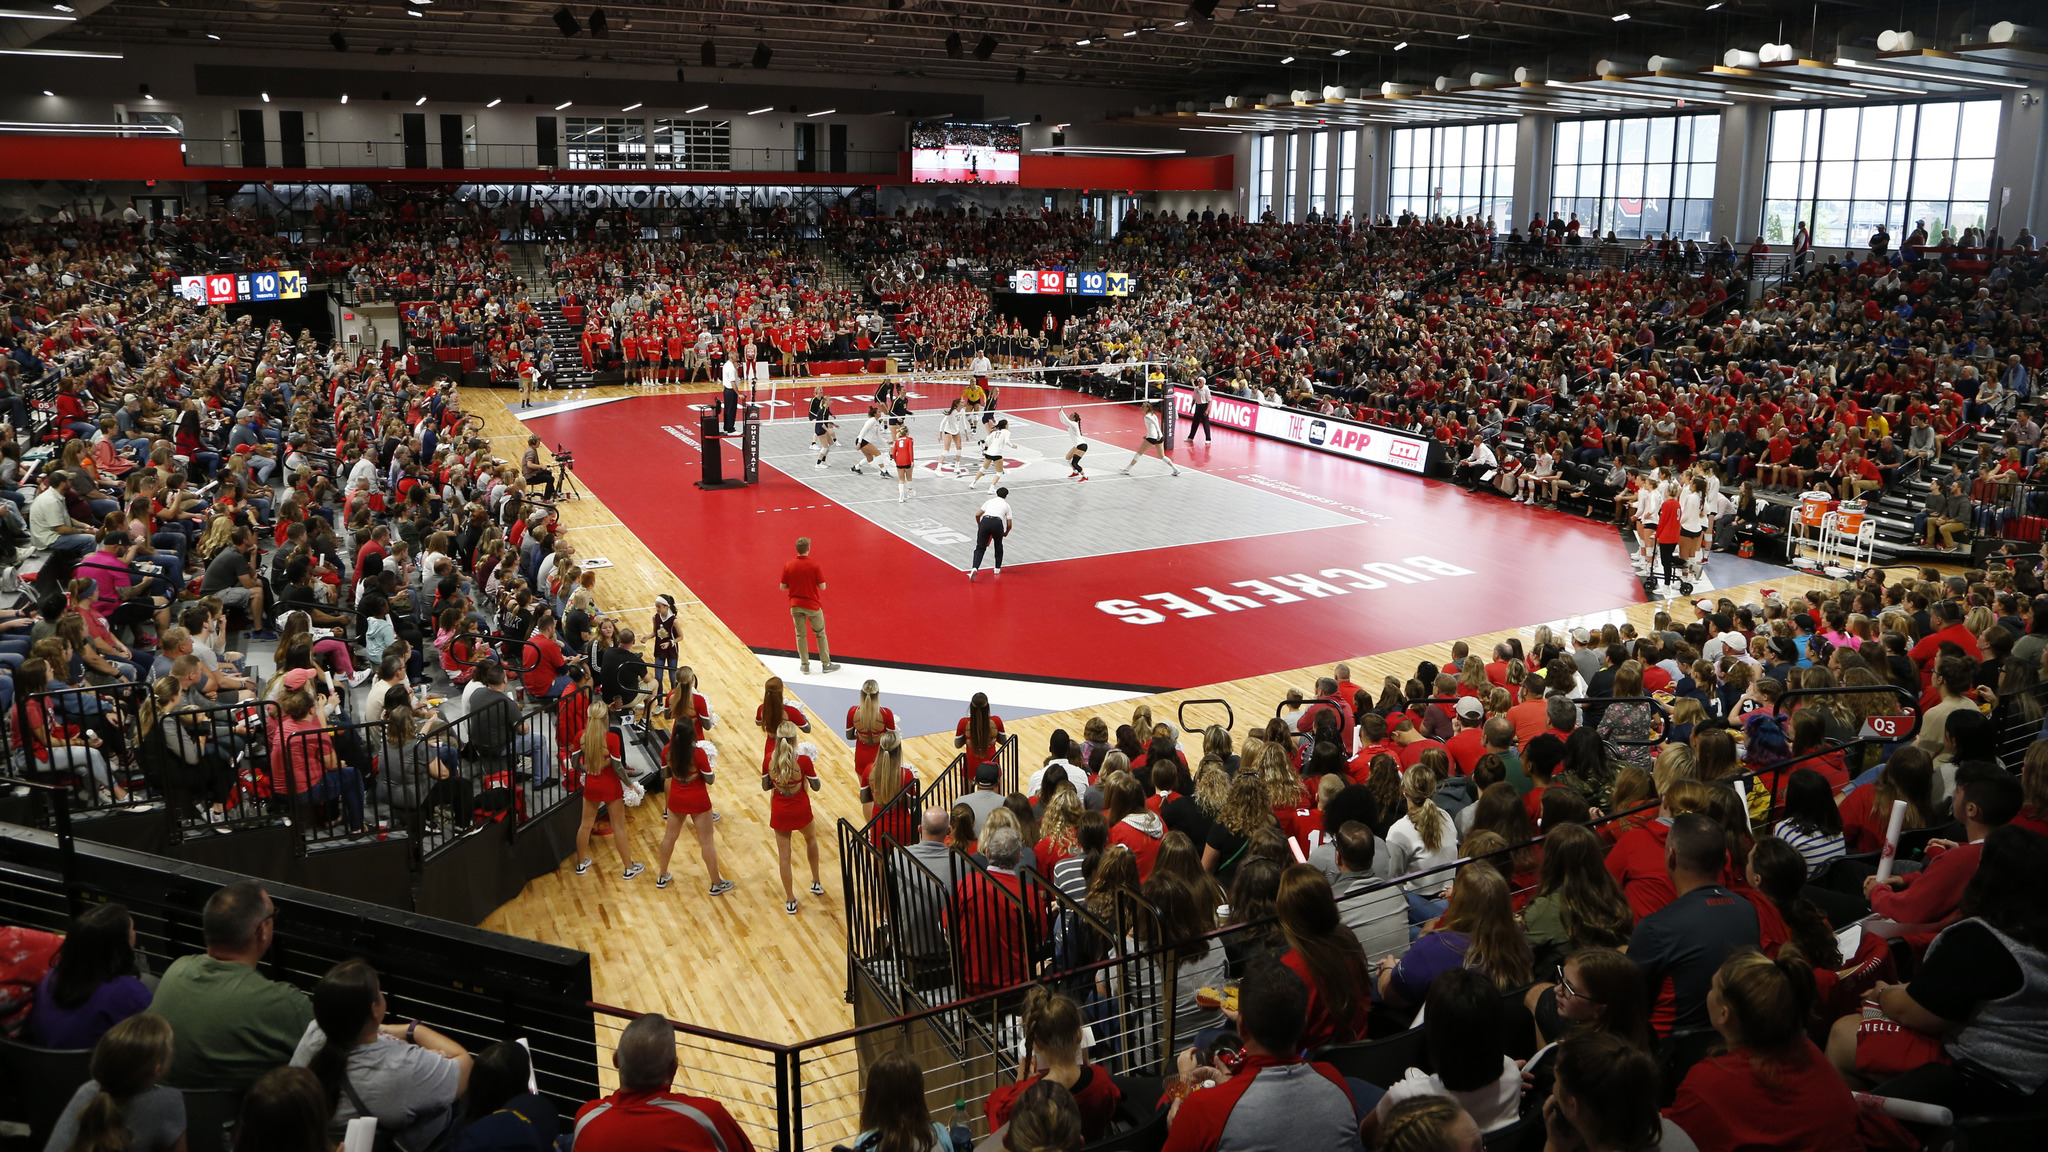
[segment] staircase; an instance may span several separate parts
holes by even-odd
[[[552,349],[550,362],[542,367],[555,388],[583,388],[596,383],[595,375],[585,370],[582,362],[579,340],[582,327],[565,319],[555,298],[555,285],[548,267],[546,245],[542,242],[517,242],[504,245],[512,255],[514,269],[526,284]]]
[[[895,305],[882,303],[863,278],[849,266],[840,255],[822,241],[810,244],[810,251],[817,260],[827,284],[850,289],[860,298],[869,302],[882,318],[882,328],[875,335],[873,346],[868,355],[870,359],[895,358],[900,366],[908,367],[914,353],[910,344],[895,328]]]

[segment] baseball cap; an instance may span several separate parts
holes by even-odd
[[[977,784],[994,784],[999,780],[1001,769],[998,763],[992,761],[981,764],[977,769],[976,776]]]
[[[254,417],[254,411],[243,407],[236,414],[236,419],[250,419]]]
[[[1710,613],[1716,610],[1716,605],[1715,601],[1706,598],[1702,598],[1694,602],[1694,606],[1700,611]]]
[[[1588,629],[1581,627],[1572,630],[1570,634],[1572,640],[1576,643],[1584,644],[1591,642],[1591,634]]]
[[[1464,719],[1477,719],[1484,716],[1484,708],[1480,701],[1474,697],[1466,696],[1459,699],[1455,706],[1457,716]]]

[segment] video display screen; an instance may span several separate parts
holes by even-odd
[[[940,122],[918,122],[911,125],[913,183],[1018,184],[1022,133],[1019,125]]]

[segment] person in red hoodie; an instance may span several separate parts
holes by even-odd
[[[1811,964],[1795,951],[1774,961],[1750,949],[1731,955],[1714,973],[1706,1002],[1709,1021],[1728,1049],[1692,1066],[1665,1116],[1688,1135],[1701,1152],[1762,1152],[1766,1149],[1800,1149],[1804,1152],[1858,1152],[1864,1145],[1858,1134],[1858,1107],[1849,1090],[1805,1032],[1804,1023],[1816,996]]]
[[[1418,761],[1423,753],[1431,749],[1442,749],[1446,746],[1440,741],[1425,736],[1417,730],[1412,720],[1405,714],[1396,723],[1392,733],[1392,741],[1398,748],[1396,757],[1404,773]]]
[[[1920,668],[1923,688],[1931,687],[1936,663],[1939,657],[1941,643],[1955,642],[1972,661],[1981,659],[1981,653],[1975,636],[1963,625],[1964,609],[1958,601],[1944,599],[1937,601],[1929,607],[1933,622],[1941,626],[1919,641],[1909,652],[1909,658]]]
[[[1864,893],[1875,915],[1902,925],[1940,925],[1949,919],[1960,904],[1963,891],[1976,870],[1984,838],[1993,828],[2008,824],[2021,809],[2024,794],[2020,783],[1994,763],[1972,762],[1959,766],[1952,808],[1961,816],[1965,831],[1964,843],[1938,838],[1927,841],[1927,865],[1919,872],[1893,876],[1881,885],[1873,875],[1864,881]]]
[[[1369,780],[1372,761],[1381,754],[1393,756],[1398,764],[1400,757],[1400,746],[1388,738],[1388,730],[1385,718],[1377,713],[1367,712],[1360,717],[1358,727],[1363,743],[1351,760],[1347,773],[1353,783],[1363,785]]]
[[[1456,775],[1468,776],[1479,758],[1487,752],[1482,730],[1485,719],[1485,708],[1477,698],[1464,695],[1455,704],[1454,733],[1444,746],[1450,757]]]
[[[1605,859],[1607,869],[1620,885],[1638,921],[1670,903],[1676,896],[1666,866],[1666,841],[1674,821],[1683,814],[1707,812],[1711,786],[1694,781],[1677,781],[1665,790],[1656,818],[1621,835]]]
[[[1146,808],[1144,787],[1128,772],[1105,773],[1100,783],[1106,816],[1109,823],[1109,843],[1124,845],[1132,851],[1141,882],[1150,876],[1166,828],[1158,815]]]

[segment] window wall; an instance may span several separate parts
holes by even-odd
[[[620,118],[572,118],[565,121],[568,167],[575,169],[635,168],[644,166],[647,158],[645,121]]]
[[[1309,188],[1309,211],[1319,219],[1327,215],[1329,210],[1328,191],[1331,133],[1327,131],[1318,131],[1311,134],[1310,155],[1311,178]]]
[[[1881,224],[1891,233],[1893,246],[1901,245],[1918,225],[1926,228],[1930,244],[1938,244],[1944,231],[1959,239],[1964,228],[1986,226],[1999,125],[1998,100],[1916,104],[1784,109],[1772,113],[1762,231],[1770,244],[1790,243],[1799,220],[1808,222],[1816,247],[1864,246]]]
[[[1636,117],[1561,122],[1556,125],[1551,188],[1551,208],[1568,219],[1576,214],[1588,239],[1611,232],[1620,238],[1658,237],[1668,232],[1674,238],[1710,239],[1713,223],[1712,207],[1720,125],[1718,113],[1669,117]]]
[[[1494,218],[1503,230],[1510,225],[1517,127],[1513,122],[1394,130],[1392,134],[1388,212],[1397,217],[1405,211],[1426,217],[1475,215]]]
[[[1258,137],[1253,143],[1248,216],[1254,222],[1261,220],[1271,205],[1272,179],[1274,170],[1275,136],[1268,134]]]
[[[658,169],[683,170],[731,170],[731,121],[663,118],[654,121],[652,149],[652,166]]]
[[[1359,129],[1346,129],[1339,135],[1337,204],[1335,210],[1336,219],[1341,220],[1356,213],[1356,181],[1359,158]]]

